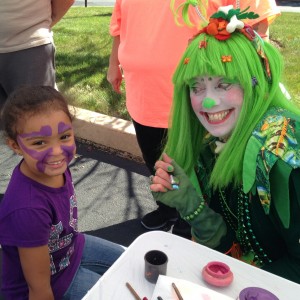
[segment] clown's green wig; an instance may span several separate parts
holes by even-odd
[[[200,76],[223,77],[240,84],[244,92],[244,100],[238,121],[227,143],[217,160],[210,179],[210,184],[214,189],[224,187],[231,183],[238,185],[242,183],[242,163],[246,145],[256,125],[270,106],[279,106],[297,113],[300,111],[282,94],[279,86],[283,66],[281,56],[275,47],[268,43],[261,41],[265,53],[269,62],[271,74],[271,81],[266,77],[266,70],[262,58],[258,54],[252,43],[241,32],[234,32],[229,39],[222,41],[217,40],[213,36],[202,33],[191,42],[184,54],[173,77],[174,89],[174,95],[170,126],[165,152],[169,155],[191,176],[203,145],[203,138],[207,133],[195,114],[191,106],[189,84],[190,80]],[[231,58],[231,61],[222,62],[223,56]],[[257,84],[253,85],[253,80],[257,79]]]

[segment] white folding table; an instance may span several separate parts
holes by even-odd
[[[168,260],[167,276],[184,279],[214,290],[218,292],[236,299],[242,289],[253,286],[264,288],[272,292],[281,300],[294,300],[300,298],[300,285],[250,265],[211,249],[196,243],[167,232],[159,231],[151,231],[140,236],[133,242],[115,263],[99,280],[82,300],[133,300],[134,298],[126,286],[126,282],[130,283],[141,297],[146,297],[150,300],[154,291],[155,285],[148,282],[144,277],[144,256],[146,252],[153,249],[162,250],[167,254],[169,261]],[[234,275],[234,279],[231,285],[225,288],[213,287],[204,282],[201,275],[202,268],[210,261],[220,261],[226,263],[231,269]]]

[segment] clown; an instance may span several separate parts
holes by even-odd
[[[282,59],[278,51],[271,45],[263,41],[243,19],[255,18],[256,14],[225,6],[211,16],[209,24],[197,35],[187,48],[178,66],[173,78],[174,90],[172,117],[168,139],[161,160],[156,162],[156,172],[150,187],[156,200],[176,208],[183,219],[189,222],[192,228],[193,239],[197,242],[225,253],[300,284],[300,190],[299,186],[300,174],[300,151],[299,147],[300,131],[299,109],[282,94],[279,85],[281,79]],[[174,191],[170,179],[170,171],[175,178],[179,188]]]

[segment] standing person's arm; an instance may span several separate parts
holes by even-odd
[[[28,285],[29,293],[29,300],[54,300],[54,298],[50,282],[50,260],[48,246],[44,244],[44,246],[29,248],[18,248],[21,264],[24,276]]]
[[[259,19],[248,20],[248,23],[252,25],[255,31],[259,33],[261,37],[262,37],[266,40],[270,39],[269,38],[269,27],[272,22],[281,14],[279,7],[277,5],[275,0],[262,0],[254,1],[250,0],[246,0],[244,1],[240,1],[241,10],[246,8],[250,6],[250,7],[249,11],[253,11],[259,15]]]
[[[117,92],[118,93],[120,93],[120,87],[122,80],[122,75],[120,67],[120,65],[118,57],[118,51],[120,43],[120,36],[115,36],[113,40],[112,50],[111,53],[109,61],[109,65],[107,74],[107,78],[108,82],[112,85],[113,90]]]
[[[52,27],[62,19],[74,2],[74,0],[51,0],[52,16],[52,22],[50,26],[51,27]]]
[[[267,19],[265,19],[261,21],[260,22],[253,25],[253,29],[262,37],[266,40],[268,41],[269,37],[269,24]]]

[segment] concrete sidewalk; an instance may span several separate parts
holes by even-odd
[[[137,143],[134,127],[132,122],[124,120],[83,109],[70,107],[71,110],[75,116],[74,124],[76,136],[83,139],[87,140],[106,147],[115,149],[128,154],[129,155],[141,159],[141,152]]]

